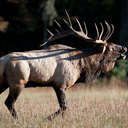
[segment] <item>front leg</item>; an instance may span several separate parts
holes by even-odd
[[[65,93],[65,89],[56,87],[53,87],[56,93],[57,97],[60,107],[60,109],[56,112],[48,117],[49,120],[53,119],[60,114],[62,114],[63,117],[64,112],[67,108],[66,97]]]

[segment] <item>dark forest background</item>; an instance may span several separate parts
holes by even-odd
[[[87,26],[90,26],[91,24],[103,22],[106,20],[108,23],[112,23],[115,27],[115,31],[110,41],[127,46],[128,46],[128,1],[126,0],[0,0],[0,56],[8,53],[14,51],[22,51],[36,49],[40,49],[40,44],[42,44],[48,37],[48,35],[46,31],[46,28],[50,26],[50,27],[54,25],[53,21],[56,17],[58,19],[65,16],[65,14],[64,10],[66,9],[69,13],[71,17],[75,17],[73,16],[79,17],[80,21],[86,20]],[[93,29],[90,29],[89,32],[90,35],[94,33]],[[127,64],[124,65],[127,67]]]

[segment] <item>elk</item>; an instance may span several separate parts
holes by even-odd
[[[68,88],[72,87],[76,82],[84,80],[86,82],[92,81],[94,79],[102,73],[108,72],[108,71],[112,70],[115,64],[118,59],[125,59],[125,53],[127,52],[127,48],[110,42],[110,43],[107,42],[109,38],[110,38],[114,31],[114,26],[109,24],[106,21],[105,23],[107,31],[104,35],[104,28],[102,24],[100,24],[101,28],[101,32],[99,32],[98,26],[95,24],[96,31],[97,35],[96,39],[92,39],[88,34],[87,28],[84,22],[86,32],[84,32],[82,27],[78,19],[76,17],[76,21],[80,31],[74,30],[70,17],[66,11],[67,19],[64,19],[65,24],[67,25],[69,29],[62,31],[56,33],[58,34],[54,34],[48,30],[51,35],[49,39],[42,45],[45,45],[49,43],[53,43],[64,38],[67,40],[72,36],[79,40],[87,46],[86,48],[78,48],[69,46],[62,44],[57,44],[51,45],[40,50],[36,50],[23,52],[16,52],[10,53],[0,58],[0,94],[9,88],[9,93],[7,98],[5,104],[13,117],[17,119],[17,115],[15,110],[14,105],[17,99],[23,88],[32,87],[36,86],[37,87],[49,86],[54,89],[57,96],[60,107],[58,111],[49,116],[48,119],[52,119],[61,113],[62,115],[67,108],[67,104],[65,92]],[[60,28],[62,26],[56,21],[56,22]]]

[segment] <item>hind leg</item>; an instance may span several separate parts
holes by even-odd
[[[21,91],[24,86],[25,85],[18,85],[20,84],[14,86],[10,86],[9,90],[9,94],[5,102],[5,104],[13,117],[16,119],[18,119],[15,109],[14,105]]]
[[[5,84],[1,86],[0,87],[0,94],[1,94],[9,87],[7,86],[9,85]]]

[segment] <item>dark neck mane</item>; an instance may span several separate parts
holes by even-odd
[[[80,65],[82,65],[81,68],[82,66],[81,71],[81,75],[77,82],[85,82],[86,83],[91,82],[97,78],[101,73],[102,72],[101,69],[101,64],[103,63],[104,59],[104,57],[100,54],[96,54],[98,55],[93,55],[88,57],[82,58],[80,61]],[[95,61],[92,63],[92,57]]]

